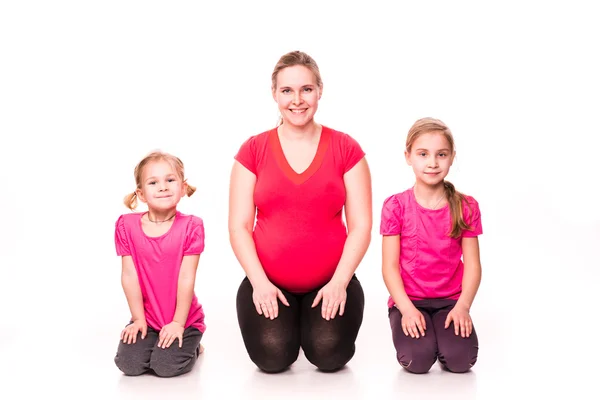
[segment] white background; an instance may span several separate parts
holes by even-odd
[[[334,1],[274,2],[174,2],[108,1],[4,1],[0,3],[0,340],[0,398],[19,398],[27,394],[119,398],[347,398],[493,398],[510,395],[580,395],[593,386],[597,354],[600,209],[598,202],[599,96],[598,13],[585,2],[364,2]],[[243,273],[229,246],[227,230],[228,183],[233,157],[244,139],[275,126],[278,114],[270,92],[270,75],[280,55],[297,48],[316,58],[325,86],[316,121],[354,136],[366,151],[373,177],[374,226],[372,244],[357,272],[366,293],[365,316],[354,359],[338,374],[317,373],[302,355],[290,371],[276,376],[259,373],[247,357],[237,324],[235,294]],[[448,179],[480,202],[484,232],[480,239],[484,277],[472,311],[480,342],[479,361],[471,373],[456,375],[441,371],[436,364],[428,375],[411,375],[401,370],[395,359],[386,310],[387,293],[380,274],[379,212],[384,198],[412,186],[414,176],[401,155],[406,134],[413,121],[426,115],[444,120],[454,132],[458,155]],[[181,201],[179,210],[204,218],[207,238],[197,277],[196,292],[206,311],[205,353],[191,375],[172,379],[123,377],[112,362],[119,333],[128,316],[113,239],[115,220],[126,210],[121,198],[134,189],[133,167],[147,153],[155,148],[171,152],[184,160],[188,181],[199,188],[196,194]]]

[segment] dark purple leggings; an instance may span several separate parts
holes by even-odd
[[[423,313],[426,325],[425,335],[418,338],[413,338],[404,334],[401,324],[402,315],[396,307],[389,308],[389,316],[393,340],[397,355],[398,362],[407,370],[414,373],[427,373],[438,358],[447,370],[458,373],[466,372],[476,363],[478,351],[478,340],[474,327],[470,337],[464,338],[459,335],[455,335],[453,322],[446,330],[444,324],[447,316],[456,303],[456,300],[444,299],[433,299],[429,300],[419,300],[413,301],[414,306]]]

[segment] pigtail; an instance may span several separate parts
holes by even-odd
[[[463,213],[463,202],[465,202],[465,198],[463,194],[457,191],[452,183],[448,181],[444,181],[444,190],[446,198],[448,202],[451,216],[451,228],[449,236],[453,238],[459,238],[463,230],[470,230],[471,228],[465,221]]]
[[[196,190],[196,187],[195,187],[191,185],[187,184],[186,187],[186,193],[189,198]]]
[[[129,194],[124,197],[124,203],[126,207],[133,211],[136,209],[138,203],[137,198],[137,193],[135,190],[134,192]]]

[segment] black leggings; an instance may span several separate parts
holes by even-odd
[[[247,277],[242,282],[237,293],[237,314],[242,336],[250,358],[264,372],[279,372],[288,368],[297,358],[301,347],[309,361],[323,371],[334,371],[343,367],[354,355],[356,338],[363,319],[364,303],[364,292],[358,280],[354,275],[347,288],[347,298],[344,314],[328,321],[321,317],[321,303],[313,309],[311,306],[320,288],[305,294],[293,294],[281,289],[289,304],[289,308],[278,300],[278,317],[272,320],[258,314],[252,300],[253,289]]]

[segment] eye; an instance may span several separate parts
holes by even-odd
[[[174,182],[177,180],[174,178],[170,178],[169,177],[168,182]]]
[[[445,153],[440,153],[439,156],[441,157],[445,157],[448,155]]]
[[[156,183],[156,181],[151,181],[147,184],[151,185],[155,185]]]
[[[283,89],[282,92],[284,94],[288,94],[290,93],[290,89]]]
[[[311,88],[304,88],[304,91],[309,93],[313,91],[313,89]]]
[[[417,154],[420,156],[423,157],[427,155],[425,152],[421,152]]]

